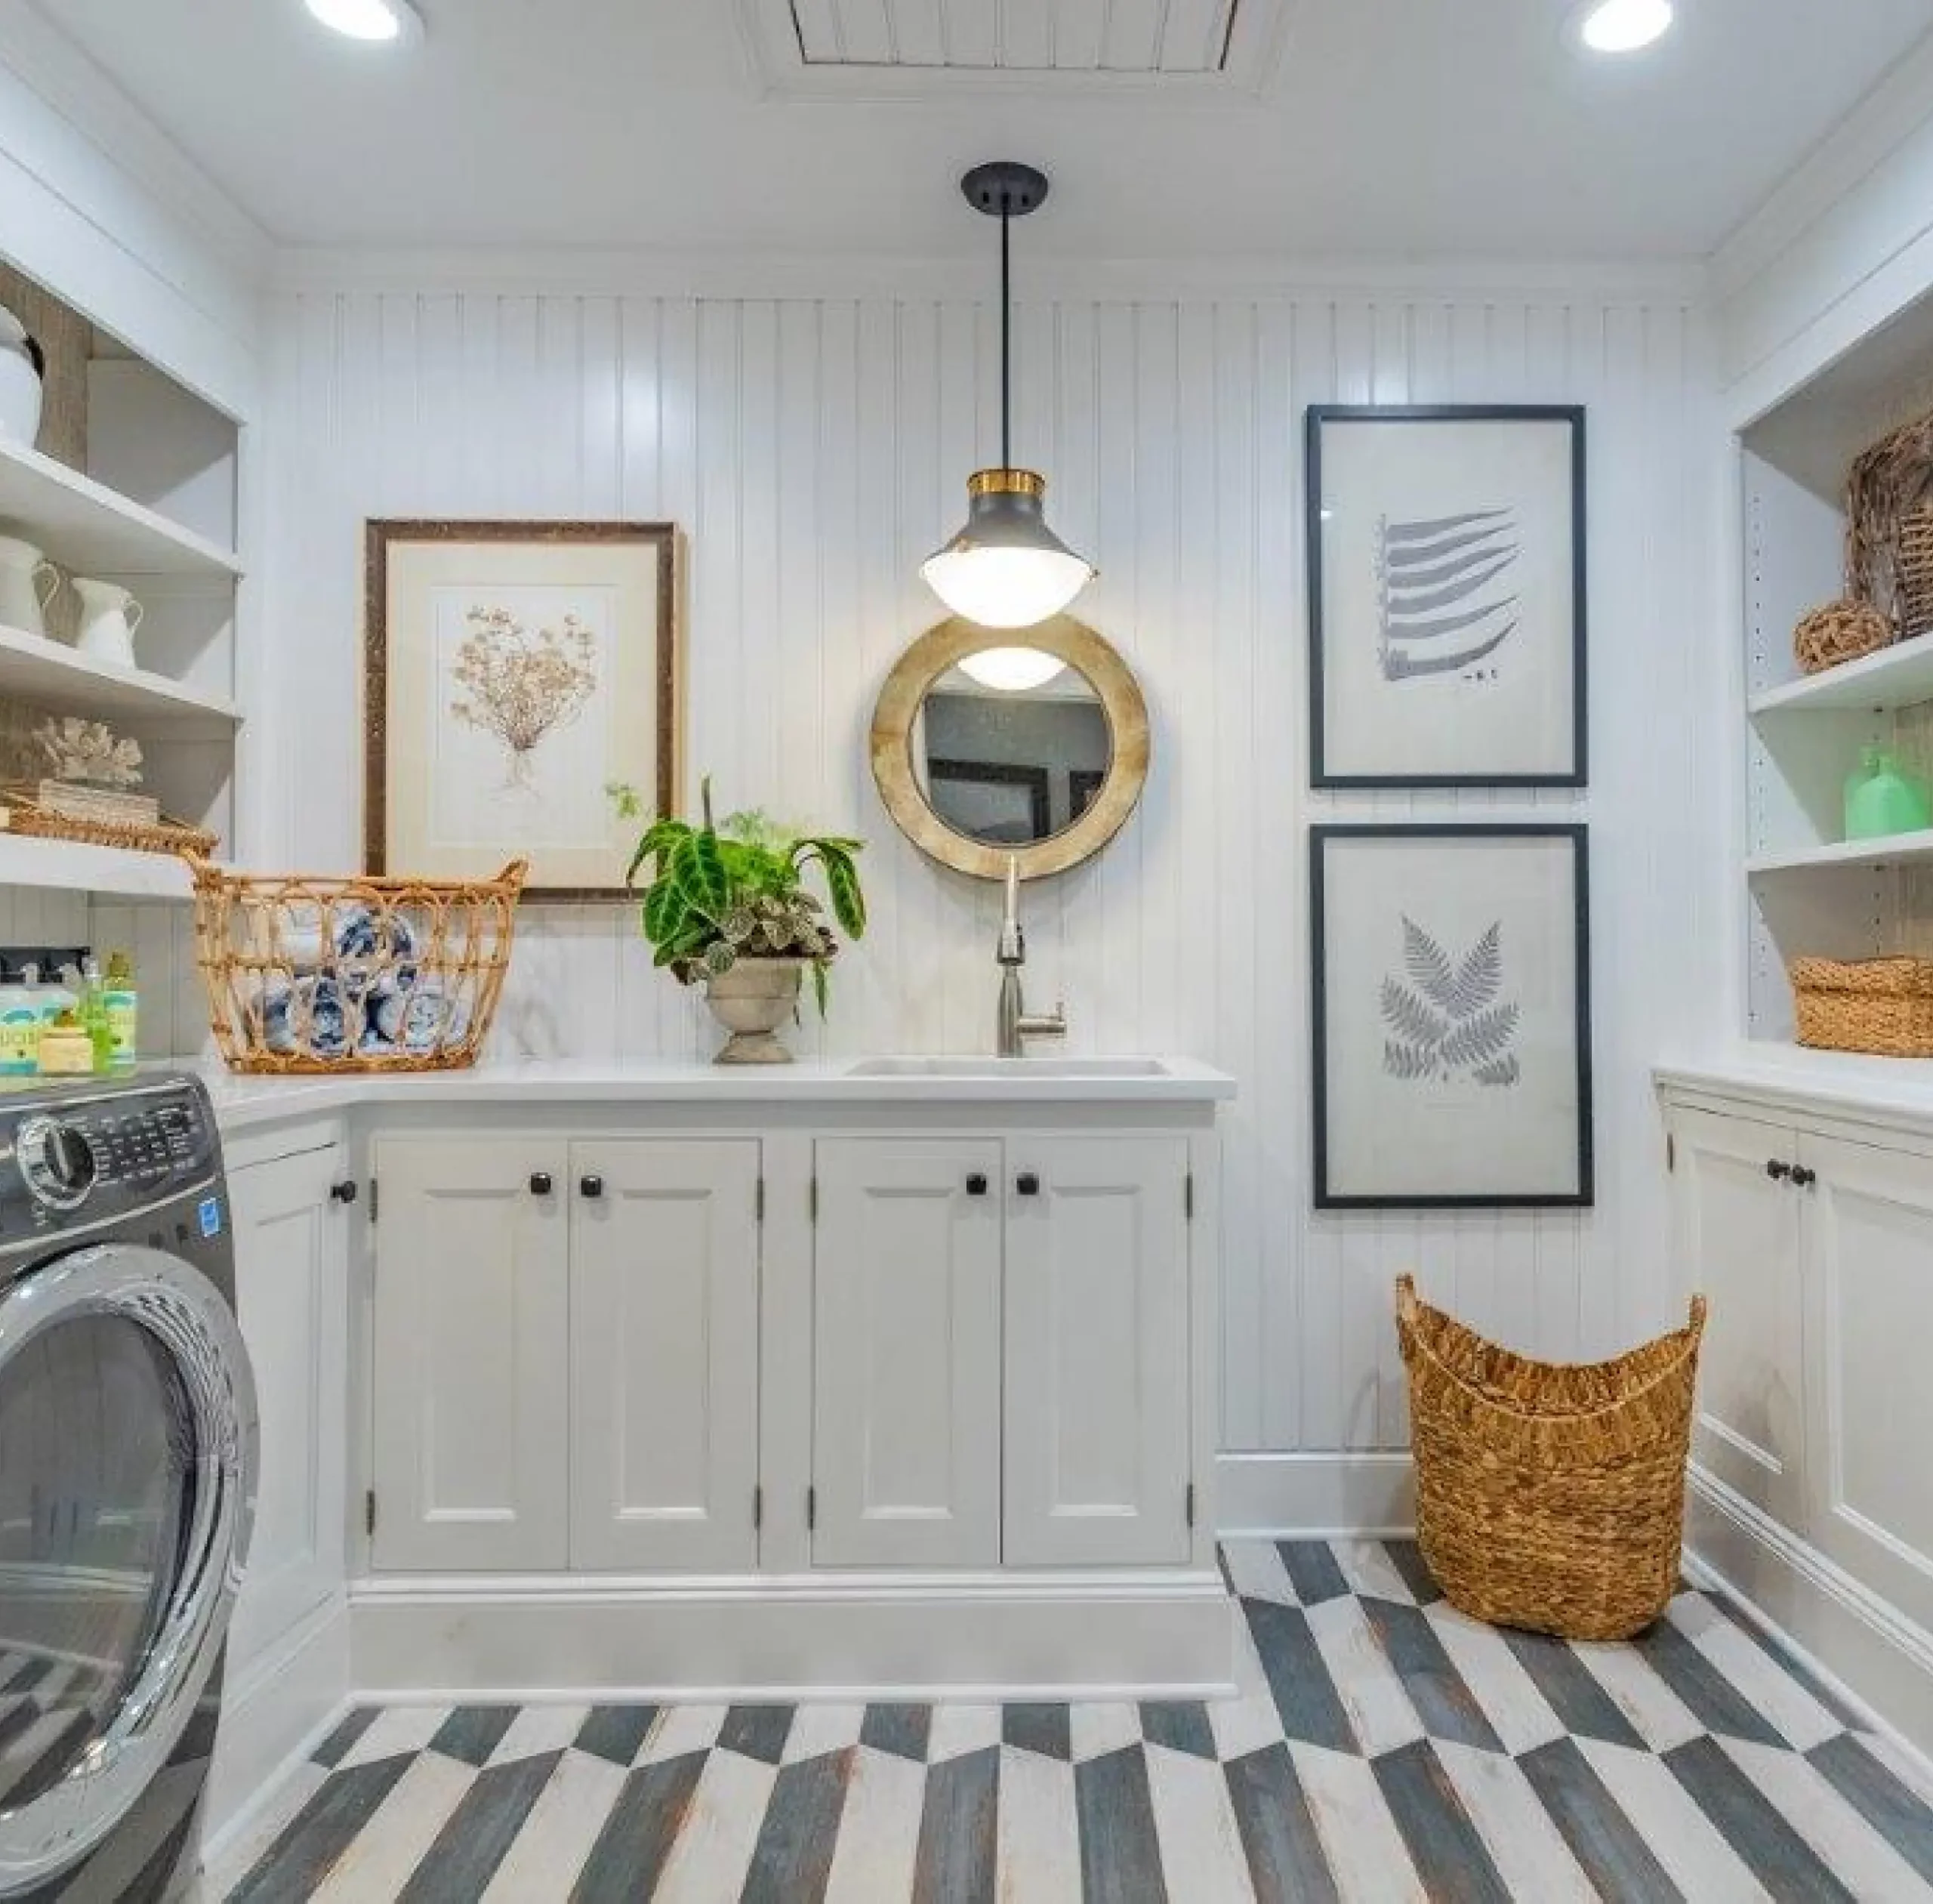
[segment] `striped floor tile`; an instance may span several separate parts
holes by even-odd
[[[1320,1904],[1437,1900],[1639,1904],[1933,1898],[1933,1783],[1733,1606],[1687,1591],[1655,1629],[1629,1646],[1578,1646],[1480,1627],[1441,1600],[1413,1542],[1231,1542],[1223,1567],[1246,1615],[1235,1699],[1202,1703],[470,1707],[356,1711],[319,1746],[281,1807],[282,1829],[240,1872],[211,1875],[206,1895],[266,1904],[319,1897],[360,1904],[591,1904],[649,1899],[708,1904]]]

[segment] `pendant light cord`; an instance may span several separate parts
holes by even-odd
[[[1001,440],[1001,466],[1003,470],[1012,467],[1011,440],[1011,328],[1012,310],[1010,236],[1011,196],[1003,191],[1001,196],[1002,382]]]

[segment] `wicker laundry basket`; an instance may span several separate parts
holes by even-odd
[[[224,1062],[236,1072],[274,1075],[436,1071],[467,1068],[474,1064],[497,1008],[509,961],[526,862],[513,862],[493,880],[457,882],[383,878],[238,875],[199,859],[192,862],[197,958],[208,998],[214,1036]]]
[[[1694,1297],[1687,1328],[1605,1364],[1570,1366],[1536,1362],[1503,1350],[1418,1299],[1412,1278],[1398,1282],[1398,1328],[1409,1378],[1421,1554],[1451,1602],[1483,1621],[1581,1640],[1622,1639],[1642,1631],[1663,1612],[1678,1588],[1685,1489],[1698,1353],[1706,1315],[1704,1298]]]
[[[1905,956],[1847,962],[1817,958],[1797,958],[1790,964],[1798,1042],[1808,1048],[1902,1057],[1933,1057],[1933,961]]]

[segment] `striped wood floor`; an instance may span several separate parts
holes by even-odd
[[[206,1894],[263,1904],[304,1899],[458,1904],[652,1899],[751,1904],[1018,1904],[1443,1900],[1630,1900],[1644,1904],[1933,1899],[1933,1780],[1717,1600],[1688,1591],[1655,1631],[1631,1646],[1575,1646],[1478,1626],[1442,1603],[1408,1543],[1238,1543],[1224,1556],[1247,1616],[1238,1699],[1215,1704],[396,1708],[353,1713]]]

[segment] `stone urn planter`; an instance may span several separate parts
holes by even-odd
[[[707,998],[714,1017],[731,1035],[714,1060],[718,1064],[780,1064],[794,1062],[794,1056],[778,1035],[779,1028],[796,1016],[804,971],[810,961],[802,958],[741,957],[728,973],[705,978]]]

